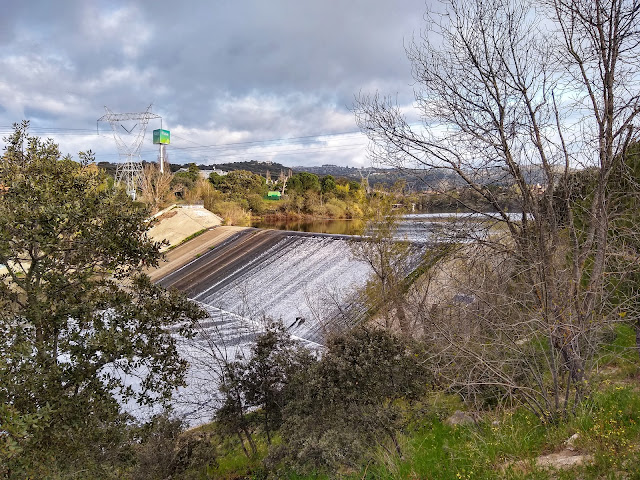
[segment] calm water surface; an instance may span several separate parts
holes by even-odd
[[[269,221],[263,220],[252,222],[251,227],[260,228],[321,233],[351,235],[358,235],[362,234],[364,227],[364,222],[359,219],[350,220],[340,219],[323,219],[319,220],[308,221],[300,220],[273,220]]]
[[[447,227],[451,228],[459,221],[464,219],[478,221],[484,221],[490,219],[498,219],[497,214],[485,214],[449,212],[451,213],[416,213],[405,215],[401,221],[396,236],[401,239],[420,242],[431,240],[436,233]],[[349,220],[341,219],[323,219],[310,221],[298,220],[261,220],[252,223],[251,227],[271,229],[349,235],[362,235],[365,227],[365,222],[360,219]],[[512,213],[508,215],[515,220],[520,218],[520,213]]]

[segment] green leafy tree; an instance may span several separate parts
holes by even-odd
[[[190,163],[188,166],[187,171],[179,171],[174,174],[171,182],[171,186],[174,190],[178,191],[182,191],[192,189],[195,185],[199,177],[199,169],[195,163]]]
[[[265,204],[262,196],[256,193],[251,194],[247,195],[247,200],[248,206],[253,214],[260,215],[265,212]]]
[[[249,406],[246,401],[243,388],[244,366],[241,362],[229,362],[224,358],[219,358],[223,366],[222,370],[220,390],[223,396],[222,405],[216,412],[215,419],[220,428],[226,433],[232,435],[236,435],[243,450],[246,456],[249,457],[256,454],[257,450],[256,444],[253,435],[253,426],[248,417]],[[249,451],[245,443],[249,445]]]
[[[224,362],[224,372],[221,391],[225,394],[223,407],[217,412],[216,417],[220,424],[239,438],[248,456],[244,443],[245,439],[254,455],[257,450],[251,433],[259,425],[266,435],[269,445],[272,440],[273,432],[277,430],[282,423],[284,407],[290,394],[288,390],[289,383],[294,374],[312,362],[313,358],[309,351],[294,341],[281,323],[273,321],[267,325],[265,332],[258,336],[248,359],[231,362]],[[250,418],[246,413],[255,409]]]
[[[363,189],[362,185],[358,182],[354,180],[348,182],[349,188],[349,192],[353,194],[357,192],[362,191]]]
[[[422,361],[401,338],[380,329],[358,328],[348,333],[330,338],[321,359],[300,370],[290,386],[291,397],[287,403],[281,434],[286,441],[272,451],[271,460],[276,463],[282,461],[302,471],[324,470],[335,471],[344,465],[356,469],[365,458],[371,460],[376,446],[402,455],[397,433],[407,424],[401,404],[423,395],[427,377],[421,365]]]
[[[303,188],[302,183],[298,175],[292,175],[288,180],[286,184],[286,193],[290,195],[297,193],[303,193]]]
[[[267,191],[266,179],[260,175],[244,170],[235,170],[224,176],[212,173],[209,179],[216,189],[228,195],[233,198],[244,198],[249,194],[257,194],[261,196],[265,195]]]
[[[288,194],[295,193],[302,194],[308,191],[321,192],[321,186],[319,178],[317,175],[307,172],[301,172],[294,175],[288,180],[286,188]]]
[[[336,189],[336,183],[334,178],[332,175],[328,175],[324,177],[323,176],[321,183],[321,189],[323,194],[330,193],[335,193]]]
[[[189,323],[203,315],[198,308],[176,292],[168,292],[154,285],[139,271],[146,266],[156,265],[160,257],[159,246],[147,237],[147,212],[128,198],[124,191],[108,187],[103,173],[90,163],[91,155],[81,154],[81,164],[62,157],[55,143],[27,135],[28,123],[24,121],[6,141],[8,145],[0,162],[0,183],[4,189],[0,201],[0,264],[4,265],[0,278],[0,357],[0,404],[27,419],[46,413],[49,420],[32,429],[31,450],[22,451],[22,458],[50,451],[55,464],[68,467],[83,452],[89,458],[100,458],[111,448],[123,424],[119,400],[146,404],[168,400],[174,388],[182,383],[187,363],[179,357],[175,340],[168,329],[181,326],[182,333],[189,334]],[[128,382],[137,377],[138,386]],[[10,463],[20,459],[1,459]]]
[[[268,443],[271,443],[272,432],[278,428],[282,421],[282,411],[285,404],[288,384],[294,373],[308,363],[310,359],[308,351],[297,344],[290,336],[281,323],[273,322],[268,327],[264,333],[260,335],[252,349],[251,356],[245,367],[243,385],[247,402],[250,406],[260,408],[259,412]]]
[[[219,186],[223,184],[226,177],[215,172],[212,172],[209,176],[209,180],[213,186],[217,188]]]

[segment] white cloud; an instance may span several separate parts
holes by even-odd
[[[139,1],[88,2],[79,0],[53,3],[35,0],[23,9],[18,2],[3,11],[2,25],[12,26],[12,35],[0,36],[0,125],[6,125],[28,116],[40,127],[93,129],[106,104],[114,111],[143,111],[150,102],[176,136],[172,160],[221,158],[224,151],[227,158],[258,156],[292,164],[319,163],[364,164],[364,149],[337,144],[339,138],[262,144],[226,149],[177,150],[180,145],[208,145],[300,137],[357,130],[350,109],[357,92],[378,90],[398,95],[403,104],[411,100],[410,71],[402,43],[421,27],[425,0],[398,2],[370,0],[307,2],[288,0],[230,2],[192,1],[184,4],[159,0],[151,4]],[[107,159],[115,159],[115,145],[110,153],[103,137],[77,137],[72,140],[70,134],[60,138],[64,152],[92,148]],[[151,156],[155,147],[145,145]]]

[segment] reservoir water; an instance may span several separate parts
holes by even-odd
[[[346,235],[358,235],[362,234],[366,223],[360,219],[316,219],[312,220],[280,219],[261,219],[252,222],[251,226],[257,228],[320,233]]]
[[[458,222],[466,222],[470,220],[477,222],[498,220],[497,214],[493,213],[481,214],[477,213],[446,212],[442,213],[414,213],[405,215],[401,217],[395,237],[400,240],[407,240],[413,242],[430,242],[447,230],[455,229]],[[360,236],[364,234],[366,225],[363,219],[316,219],[312,220],[278,219],[261,219],[253,222],[251,226],[256,228],[303,232],[310,232],[340,235]],[[510,214],[510,218],[519,218],[520,214]]]

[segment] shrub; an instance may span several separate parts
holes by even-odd
[[[290,388],[292,396],[287,403],[281,435],[288,440],[272,451],[269,461],[275,464],[281,461],[301,471],[322,470],[335,471],[342,466],[357,467],[361,461],[372,454],[376,446],[401,454],[397,431],[406,425],[402,402],[416,398],[424,392],[425,372],[400,338],[382,330],[359,328],[349,333],[331,338],[321,359],[305,369],[299,371]]]
[[[250,218],[246,211],[241,206],[234,202],[227,201],[225,202],[220,202],[214,205],[214,212],[222,217],[225,224],[228,225],[239,225],[241,226],[250,224]]]
[[[326,202],[326,209],[328,212],[329,216],[337,218],[340,217],[344,217],[346,213],[347,207],[346,203],[336,198],[332,198]]]

